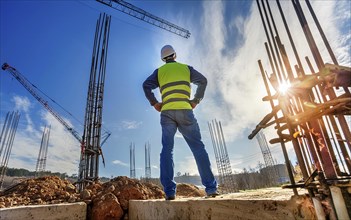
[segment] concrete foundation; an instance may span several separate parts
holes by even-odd
[[[294,216],[294,209],[288,201],[282,201],[276,200],[272,201],[264,200],[240,200],[217,198],[213,198],[207,199],[204,198],[200,199],[179,199],[171,201],[157,200],[134,200],[129,202],[129,220],[165,220],[163,219],[171,220],[206,220],[204,219],[219,220],[227,219],[256,220],[258,219],[263,220],[272,220],[276,219],[279,220],[300,219]]]
[[[83,201],[79,203],[67,203],[63,204],[41,205],[24,206],[18,207],[6,208],[0,209],[0,220],[29,220],[33,219],[38,220],[86,220],[87,210],[87,205]]]

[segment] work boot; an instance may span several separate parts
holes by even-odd
[[[166,198],[164,199],[169,200],[175,200],[175,195],[170,195],[172,196],[166,196]]]
[[[212,193],[208,193],[207,196],[208,197],[213,197],[213,198],[219,195],[221,195],[216,191]]]

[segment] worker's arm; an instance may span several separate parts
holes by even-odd
[[[193,101],[197,104],[203,99],[205,91],[207,84],[207,80],[205,76],[204,76],[199,72],[193,68],[194,67],[189,66],[190,74],[190,79],[191,83],[193,83],[198,86],[197,87],[194,97]]]
[[[157,74],[158,70],[157,69],[144,81],[143,85],[143,89],[146,97],[149,101],[152,106],[153,106],[158,103],[158,101],[155,96],[152,90],[157,88],[159,85]]]

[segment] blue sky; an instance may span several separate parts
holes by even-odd
[[[128,1],[131,3],[157,16],[190,30],[191,37],[186,39],[145,23],[94,1],[38,1],[0,0],[0,64],[7,62],[18,70],[36,86],[74,115],[78,120],[74,119],[54,104],[51,105],[82,135],[82,130],[96,21],[101,11],[112,15],[106,77],[103,117],[104,127],[113,133],[103,147],[106,167],[100,166],[100,176],[129,176],[129,146],[132,141],[136,145],[136,177],[145,176],[144,157],[144,144],[149,141],[151,148],[152,177],[159,177],[159,155],[161,148],[161,130],[159,122],[159,114],[149,105],[142,90],[142,83],[162,62],[159,56],[161,47],[166,44],[172,44],[177,52],[178,61],[191,65],[206,76],[209,82],[204,99],[195,111],[202,133],[203,139],[211,159],[213,170],[217,172],[212,144],[208,129],[207,122],[216,119],[222,122],[232,170],[239,172],[244,168],[255,168],[259,161],[264,162],[256,140],[248,140],[247,137],[255,126],[270,110],[269,104],[260,101],[266,94],[257,63],[261,59],[267,72],[271,71],[264,48],[265,36],[255,1]],[[1,70],[0,75],[0,123],[1,129],[7,112],[19,109],[21,116],[8,166],[34,170],[39,151],[42,132],[46,124],[52,127],[48,153],[47,170],[77,174],[80,149],[78,141],[31,96],[17,80],[12,78],[9,73]],[[315,11],[340,64],[350,66],[350,47],[351,43],[350,20],[351,2],[347,1],[311,1]],[[175,172],[196,174],[197,170],[191,151],[178,133],[175,142]],[[282,1],[283,8],[301,57],[307,56],[312,57],[290,1]],[[275,2],[271,0],[271,5],[283,43],[289,45]],[[274,159],[279,163],[284,163],[279,144],[270,146]],[[331,60],[327,54],[319,36],[315,37],[326,63]],[[266,133],[268,139],[275,137],[275,132],[267,128]],[[295,158],[292,148],[288,146],[289,155],[293,162]],[[286,47],[293,65],[292,48]],[[307,16],[306,5],[302,0],[302,5]],[[317,29],[311,24],[312,31]]]

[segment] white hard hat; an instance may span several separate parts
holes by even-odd
[[[162,47],[161,52],[161,58],[164,62],[165,60],[166,59],[163,59],[173,54],[175,55],[176,52],[175,51],[171,45],[164,45],[166,46]]]

